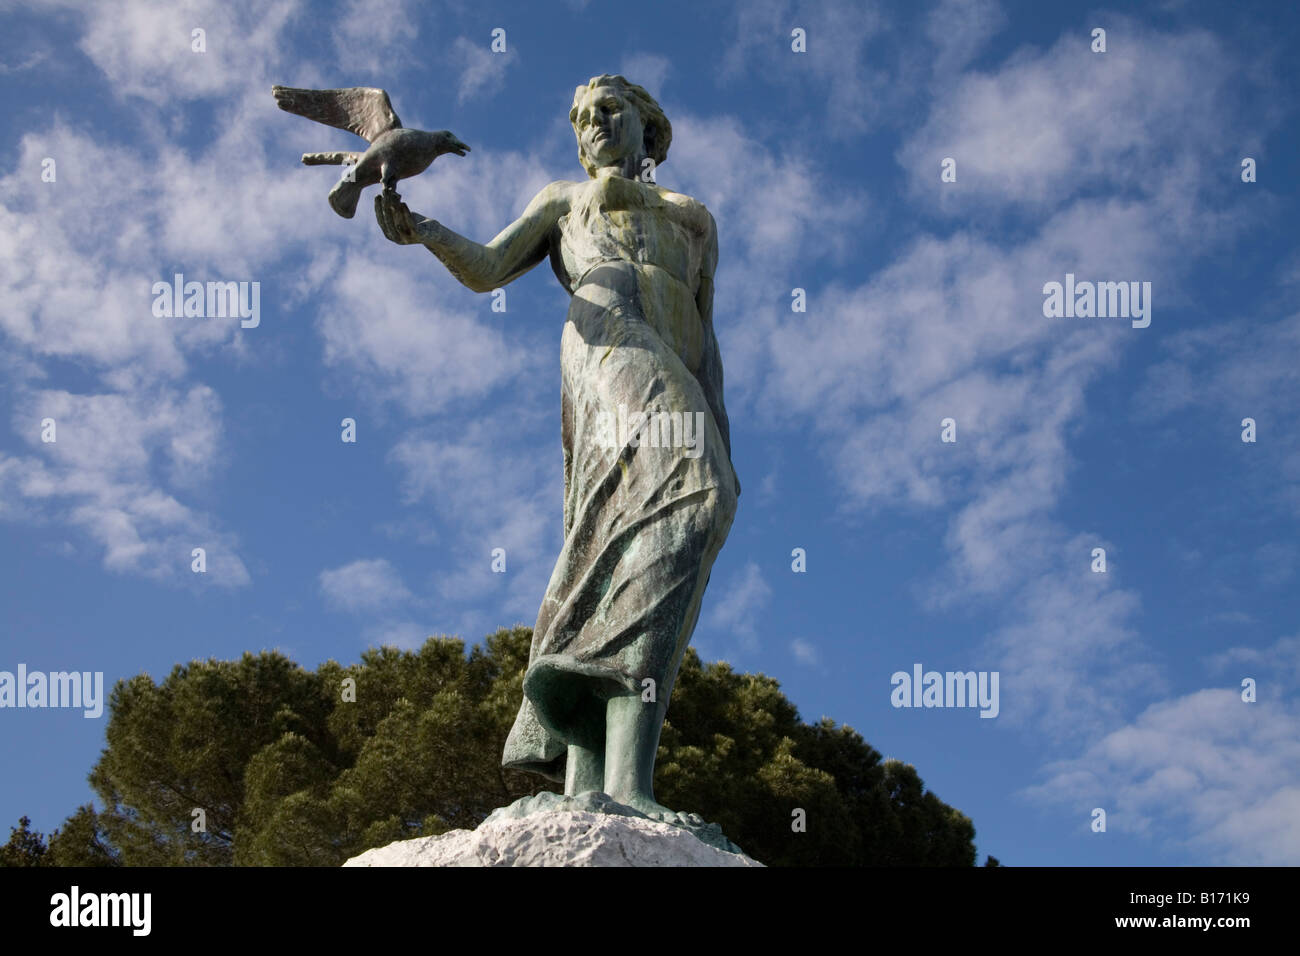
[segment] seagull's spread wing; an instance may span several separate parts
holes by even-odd
[[[274,86],[273,93],[280,108],[330,126],[351,131],[371,142],[385,131],[402,127],[400,121],[393,110],[387,93],[383,89],[362,87],[338,89],[315,90]]]

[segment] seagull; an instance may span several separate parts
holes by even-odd
[[[305,165],[344,164],[350,167],[328,195],[333,210],[345,219],[354,217],[359,197],[364,186],[382,183],[385,192],[395,192],[396,181],[420,174],[439,156],[449,152],[462,156],[471,149],[448,130],[429,132],[403,128],[384,89],[363,87],[316,90],[275,86],[272,90],[279,108],[324,124],[356,133],[371,145],[364,152],[346,151],[307,153],[301,157]]]

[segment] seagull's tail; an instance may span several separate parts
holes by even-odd
[[[355,181],[345,178],[336,183],[329,194],[329,203],[336,213],[345,218],[354,218],[363,185]]]

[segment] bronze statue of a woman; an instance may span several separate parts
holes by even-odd
[[[721,360],[712,324],[713,280],[717,257],[716,223],[701,202],[657,186],[648,172],[665,162],[672,126],[648,92],[620,76],[602,75],[577,88],[570,116],[588,182],[551,182],[533,198],[520,218],[485,245],[460,236],[435,220],[412,214],[391,191],[376,198],[376,214],[385,235],[396,243],[426,245],[462,284],[478,293],[490,291],[516,279],[549,256],[554,272],[572,297],[562,337],[562,436],[565,484],[564,543],[539,610],[524,687],[525,697],[505,747],[502,764],[564,781],[566,795],[599,791],[654,818],[675,822],[699,821],[693,814],[677,814],[654,801],[652,778],[658,741],[674,680],[696,623],[710,572],[733,521],[740,487],[731,462]],[[703,423],[693,447],[664,438],[671,422]],[[612,440],[609,422],[630,420],[646,426]]]

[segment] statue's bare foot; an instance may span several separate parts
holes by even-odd
[[[676,817],[675,812],[657,802],[651,797],[643,793],[611,795],[615,801],[638,811],[653,819],[666,821],[670,817]]]
[[[674,811],[643,794],[635,794],[630,797],[618,801],[643,813],[648,817],[652,819],[674,825],[688,827],[702,827],[707,824],[698,814]]]
[[[655,818],[669,824],[691,829],[703,828],[708,824],[697,814],[693,813],[668,811],[667,813],[656,816]]]

